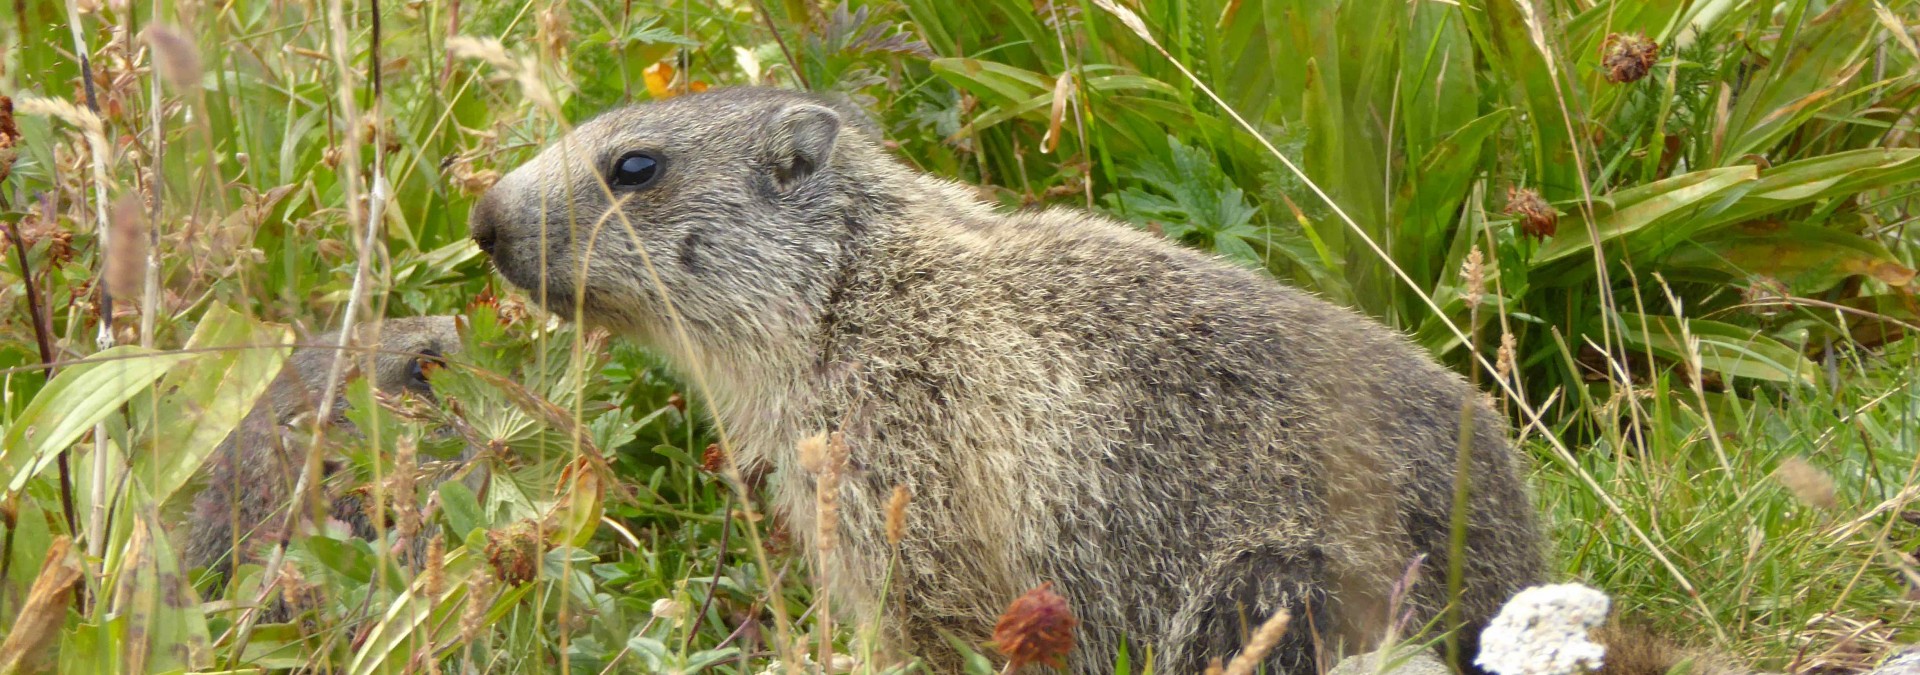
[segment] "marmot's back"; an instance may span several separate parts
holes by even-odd
[[[1463,380],[1438,366],[1398,335],[1352,312],[1104,220],[1053,212],[959,226],[903,226],[900,235],[875,241],[830,313],[828,370],[838,374],[820,417],[877,447],[853,446],[875,499],[899,483],[950,509],[916,514],[937,539],[911,541],[902,555],[907,598],[941,597],[925,623],[958,611],[989,621],[1007,599],[1044,580],[1058,580],[1099,645],[1122,636],[1165,636],[1175,673],[1239,651],[1243,627],[1284,604],[1326,633],[1360,641],[1380,638],[1390,586],[1420,554],[1426,556],[1424,592],[1411,601],[1429,616],[1443,604],[1454,462],[1463,403],[1477,405],[1474,518],[1469,533],[1468,617],[1482,622],[1514,591],[1542,577],[1536,530],[1498,418]],[[976,552],[979,584],[955,584],[955,541]]]

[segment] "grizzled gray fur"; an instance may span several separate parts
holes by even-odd
[[[237,562],[261,562],[265,551],[278,541],[309,446],[292,428],[309,423],[318,408],[339,335],[333,331],[308,341],[317,346],[297,348],[265,393],[231,434],[212,452],[203,471],[205,486],[194,501],[191,518],[184,529],[186,563],[191,567],[204,567],[224,577],[230,575]],[[376,389],[391,394],[410,392],[422,396],[432,396],[423,369],[424,362],[457,352],[461,346],[454,316],[390,318],[381,322],[376,340],[372,330],[365,330],[355,346],[374,350],[372,378]],[[372,539],[377,533],[360,500],[348,494],[332,501],[331,516],[348,524],[356,536]],[[330,425],[341,432],[352,433],[352,426],[345,416],[347,402],[341,393],[330,408]],[[285,606],[275,606],[268,620],[284,620],[288,615]],[[365,360],[358,354],[348,354],[348,367],[361,367]]]
[[[1210,658],[1230,658],[1265,617],[1284,606],[1296,617],[1271,662],[1290,673],[1313,673],[1316,643],[1351,653],[1384,634],[1390,587],[1420,555],[1425,571],[1411,599],[1417,626],[1444,605],[1455,452],[1463,406],[1475,406],[1463,613],[1479,625],[1514,591],[1544,578],[1540,536],[1501,418],[1470,385],[1387,327],[1268,278],[1079,209],[1002,213],[979,201],[971,187],[915,172],[887,155],[857,110],[800,93],[741,87],[615,110],[589,121],[500,181],[474,208],[471,234],[504,276],[558,313],[610,328],[666,352],[708,397],[747,467],[769,471],[769,501],[810,549],[815,530],[814,478],[797,465],[795,442],[825,430],[843,431],[853,466],[840,491],[839,544],[822,575],[851,620],[882,625],[890,646],[931,659],[937,673],[959,670],[939,631],[984,642],[999,612],[1022,591],[1051,580],[1082,621],[1073,672],[1106,673],[1122,636],[1154,651],[1163,672],[1199,672]],[[889,598],[879,597],[890,550],[884,534],[885,503],[896,484],[912,490],[909,525]]]

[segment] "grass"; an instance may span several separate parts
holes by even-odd
[[[1920,95],[1919,2],[1892,0],[1337,3],[1302,0],[1154,2],[646,2],[24,2],[5,11],[0,93],[14,99],[18,133],[0,126],[11,173],[0,184],[0,218],[18,239],[0,269],[5,544],[0,626],[74,673],[320,664],[354,672],[467,667],[483,670],[760,672],[776,656],[770,636],[787,623],[820,654],[807,564],[714,473],[699,399],[647,352],[529,319],[464,237],[474,196],[568,126],[604,108],[714,85],[761,82],[846,95],[872,110],[905,161],[985,186],[1002,204],[1090,206],[1370,312],[1500,397],[1535,461],[1531,481],[1565,575],[1609,591],[1622,611],[1682,640],[1793,673],[1857,671],[1894,643],[1917,641],[1914,502],[1920,499],[1913,211],[1920,160],[1911,111]],[[292,334],[385,315],[468,314],[474,327],[465,353],[433,383],[454,405],[402,414],[377,405],[363,383],[345,388],[367,437],[338,450],[358,478],[392,477],[403,452],[442,458],[459,445],[431,430],[460,418],[496,471],[484,499],[449,483],[389,497],[444,538],[437,574],[415,574],[380,546],[323,532],[291,541],[283,585],[324,599],[299,625],[243,625],[268,569],[245,566],[228,587],[181,567],[175,538],[198,464],[259,393]],[[49,569],[88,568],[66,610],[28,612],[34,579],[67,534],[77,547]],[[838,626],[831,652],[865,658],[860,626]],[[1486,293],[1467,294],[1460,269],[1478,251]],[[531,584],[483,581],[530,562]],[[1618,47],[1637,34],[1660,46],[1652,56]],[[1122,650],[1113,657],[1138,670],[1151,656]]]

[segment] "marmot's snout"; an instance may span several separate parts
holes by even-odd
[[[482,252],[490,257],[494,255],[500,215],[496,193],[490,190],[473,206],[469,221],[471,237]]]

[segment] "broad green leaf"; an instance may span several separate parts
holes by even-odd
[[[966,58],[940,58],[929,62],[933,72],[956,86],[966,89],[989,103],[1000,106],[1012,106],[1028,100],[1037,95],[1051,90],[1053,79],[1042,74],[997,62]]]
[[[35,475],[53,462],[57,455],[90,429],[174,367],[201,355],[191,353],[163,352],[131,345],[125,345],[102,351],[62,371],[38,393],[7,430],[0,451],[0,468],[9,478],[7,493],[17,492]]]
[[[1572,136],[1566,112],[1583,110],[1581,93],[1574,89],[1574,82],[1566,77],[1565,66],[1533,39],[1533,32],[1520,0],[1464,0],[1461,11],[1480,50],[1510,89],[1507,102],[1524,111],[1532,138],[1531,182],[1540,186],[1549,200],[1557,201],[1581,194],[1581,184],[1574,152],[1578,139]],[[1543,34],[1551,34],[1554,28],[1541,26]]]
[[[1763,275],[1786,283],[1795,294],[1804,295],[1825,291],[1849,277],[1861,274],[1893,286],[1905,286],[1914,279],[1915,271],[1900,264],[1882,244],[1851,233],[1823,227],[1758,222],[1726,229],[1713,237],[1683,245],[1663,261],[1664,266],[1677,269],[1693,268],[1716,271],[1727,275],[1712,280],[1741,284],[1751,275]]]
[[[477,574],[489,574],[481,557],[465,545],[446,553],[443,565],[444,586],[434,597],[426,597],[425,578],[417,578],[385,608],[378,623],[373,627],[349,665],[348,671],[354,675],[369,675],[373,673],[406,672],[415,640],[425,636],[416,635],[423,627],[427,628],[435,644],[448,644],[457,636],[461,617],[469,602],[488,602],[482,625],[491,625],[512,610],[525,595],[541,584],[529,583],[503,589],[500,583],[487,584],[487,588],[500,589],[493,598],[474,598],[470,592],[479,585],[468,581]]]
[[[442,512],[454,534],[453,540],[463,539],[466,535],[476,530],[491,526],[475,495],[462,481],[447,481],[439,486],[438,490],[440,497]]]
[[[185,347],[189,350],[210,352],[172,371],[162,382],[154,442],[135,445],[132,449],[133,476],[145,482],[153,498],[162,504],[197,473],[206,457],[237,426],[274,379],[291,348],[279,346],[291,340],[289,331],[258,323],[217,303],[208,308]]]
[[[1756,181],[1732,193],[1737,199],[1710,214],[1691,229],[1696,232],[1819,201],[1912,182],[1920,179],[1920,149],[1904,148],[1891,149],[1865,148],[1804,159],[1763,170]]]
[[[1780,23],[1782,32],[1767,59],[1767,65],[1745,88],[1730,111],[1727,124],[1727,145],[1718,153],[1721,162],[1763,149],[1807,120],[1841,94],[1846,82],[1864,61],[1863,56],[1880,30],[1867,0],[1839,0],[1812,18],[1802,18],[1809,2],[1790,3],[1789,15]]]
[[[1623,337],[1630,346],[1648,350],[1661,357],[1681,362],[1689,359],[1683,334],[1688,333],[1698,341],[1701,369],[1726,375],[1779,382],[1815,383],[1817,367],[1799,351],[1751,329],[1704,319],[1684,319],[1670,316],[1622,313],[1621,319],[1625,328]]]
[[[1757,180],[1758,173],[1755,167],[1745,165],[1697,171],[1638,187],[1626,189],[1609,196],[1610,206],[1599,202],[1593,205],[1595,221],[1591,227],[1598,230],[1600,240],[1605,243],[1636,232],[1677,220],[1697,216],[1697,212],[1712,205],[1714,198],[1744,183]],[[1560,224],[1558,234],[1536,254],[1532,264],[1536,268],[1591,249],[1589,226],[1577,211],[1573,216]]]
[[[133,521],[133,528],[120,555],[121,567],[112,586],[115,591],[114,610],[125,618],[126,638],[119,646],[126,672],[158,672],[203,668],[211,664],[211,635],[199,600],[180,566],[178,557],[169,544],[165,531],[147,514],[138,514]],[[153,503],[148,496],[135,494],[136,503]]]

